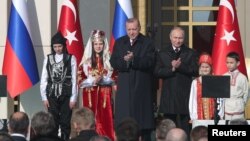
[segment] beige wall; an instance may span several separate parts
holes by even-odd
[[[250,39],[250,32],[249,34],[250,28],[248,25],[250,24],[249,12],[250,14],[250,1],[248,0],[237,0],[236,2],[237,8],[236,6],[237,12],[237,13],[239,24],[240,31],[244,54],[246,59],[246,63],[247,67],[248,77],[250,76],[250,42],[249,37]]]

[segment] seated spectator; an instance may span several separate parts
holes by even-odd
[[[53,114],[47,113],[49,112],[40,111],[33,116],[31,120],[31,141],[63,141],[63,140],[53,134],[56,129],[56,127],[54,119],[52,115]]]
[[[8,128],[9,132],[14,140],[17,141],[26,141],[26,139],[29,129],[29,118],[27,114],[23,112],[16,112],[12,114],[11,115],[9,119],[9,123]]]
[[[201,137],[197,140],[200,141],[208,141],[208,137],[206,136],[202,137]]]
[[[98,136],[94,136],[89,140],[92,141],[111,141],[111,139],[106,136],[96,135]]]
[[[72,126],[76,131],[78,136],[77,136],[73,138],[69,140],[71,141],[88,141],[92,138],[91,137],[98,135],[95,130],[95,120],[94,113],[88,108],[84,107],[76,109],[74,112],[73,111],[71,122]]]
[[[188,141],[188,138],[186,133],[183,129],[179,128],[174,128],[170,130],[167,134],[166,141]]]
[[[192,129],[190,135],[191,141],[198,141],[199,138],[203,137],[207,137],[208,135],[208,128],[206,126],[202,125],[198,126],[197,126]]]
[[[240,118],[238,119],[236,119],[230,120],[229,125],[248,125],[248,123],[246,119]]]
[[[4,132],[0,132],[0,141],[14,141],[14,140],[8,133]]]
[[[117,125],[115,132],[116,133],[116,137],[117,141],[140,141],[140,129],[138,124],[134,119],[130,118],[127,118],[125,119]]]
[[[173,128],[176,128],[176,126],[174,122],[170,119],[164,119],[160,121],[156,128],[156,140],[159,141],[164,141],[166,138],[168,131]]]

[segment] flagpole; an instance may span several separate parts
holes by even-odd
[[[20,96],[16,96],[14,99],[14,112],[16,112],[20,111]]]

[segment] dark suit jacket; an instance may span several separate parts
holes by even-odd
[[[118,75],[117,86],[118,87],[116,96],[115,105],[115,125],[119,124],[123,118],[130,117],[134,118],[139,124],[142,129],[150,129],[154,127],[153,112],[153,97],[152,99],[153,93],[153,71],[155,63],[155,54],[153,45],[151,40],[140,33],[132,47],[128,36],[124,36],[116,40],[110,62],[114,70],[118,71]],[[129,65],[123,58],[127,53],[127,51],[132,51],[134,54],[134,58]]]
[[[180,51],[177,53],[175,53],[171,45],[168,46],[160,50],[157,55],[157,60],[155,70],[155,75],[162,79],[163,81],[162,88],[162,92],[159,112],[167,114],[189,114],[188,105],[191,85],[193,77],[199,76],[198,75],[198,57],[197,53],[193,50],[184,45],[182,45]],[[171,65],[172,60],[175,60],[180,57],[181,59],[181,64],[179,68],[175,71],[173,73],[172,68],[172,63]]]
[[[17,136],[13,135],[11,136],[14,140],[15,141],[27,141],[25,137]]]
[[[80,132],[78,136],[69,140],[70,141],[89,141],[93,136],[97,136],[98,135],[95,130],[84,130]]]

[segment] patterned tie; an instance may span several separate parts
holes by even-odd
[[[178,47],[177,49],[176,47],[174,51],[176,52],[174,53],[176,53],[180,52],[179,51]]]
[[[131,39],[130,41],[132,47],[134,43],[135,43],[136,39]]]

